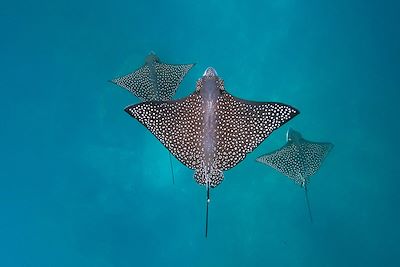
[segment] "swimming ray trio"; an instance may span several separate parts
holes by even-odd
[[[208,211],[210,200],[210,189],[219,185],[224,179],[223,171],[229,170],[235,166],[264,141],[270,134],[300,113],[296,108],[282,103],[274,102],[258,102],[241,99],[233,96],[226,91],[223,81],[212,67],[207,68],[202,76],[197,82],[195,91],[187,97],[177,100],[171,100],[182,79],[194,64],[180,65],[162,64],[153,52],[146,59],[146,63],[143,67],[132,73],[112,80],[116,84],[128,89],[144,102],[126,107],[125,111],[142,124],[181,162],[189,168],[194,170],[194,178],[197,183],[206,187],[206,225],[205,232],[206,238],[208,233]],[[296,175],[296,179],[307,179],[315,168],[315,161],[302,158],[301,164],[306,161],[310,168]],[[284,165],[298,164],[292,158],[295,154],[289,154],[282,158],[282,163],[276,165],[278,170],[284,169]],[[313,156],[312,147],[301,155]],[[268,162],[267,157],[263,157],[263,164]]]

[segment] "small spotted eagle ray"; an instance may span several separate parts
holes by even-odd
[[[308,195],[307,185],[309,182],[309,178],[317,172],[328,153],[333,147],[333,143],[316,142],[312,142],[304,139],[300,133],[292,129],[289,129],[286,136],[287,142],[283,147],[273,152],[264,155],[257,158],[256,161],[270,166],[292,179],[299,185],[304,188],[306,201],[311,222],[312,222],[312,217]]]
[[[141,123],[180,161],[189,168],[195,170],[194,179],[198,184],[206,186],[207,191],[206,206],[206,217],[205,234],[207,238],[208,226],[208,208],[210,200],[210,189],[219,185],[224,177],[223,172],[234,167],[241,161],[275,130],[297,115],[299,111],[292,107],[284,104],[272,102],[253,102],[234,97],[225,90],[223,81],[213,68],[209,67],[197,82],[195,91],[187,97],[176,101],[153,101],[141,103],[126,107],[125,111]]]
[[[170,64],[162,63],[159,58],[154,52],[151,52],[145,59],[145,64],[141,67],[133,72],[123,76],[111,80],[111,82],[128,90],[142,101],[162,101],[171,100],[175,94],[179,85],[187,73],[195,64]],[[174,182],[174,175],[171,154],[169,154],[170,165],[172,174],[173,184]]]

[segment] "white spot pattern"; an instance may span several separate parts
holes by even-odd
[[[174,96],[179,85],[187,73],[195,64],[166,64],[155,61],[147,63],[142,67],[131,73],[121,77],[113,79],[112,82],[130,91],[131,92],[142,101],[162,101],[171,100],[173,96]]]
[[[323,161],[326,157],[329,151],[333,148],[333,144],[329,143],[320,143],[308,141],[302,138],[297,142],[288,141],[286,145],[275,151],[264,155],[256,159],[257,161],[270,166],[292,179],[298,184],[302,186],[309,182],[309,177],[315,174],[319,169]]]
[[[272,167],[295,181],[296,183],[301,185],[305,181],[301,174],[302,170],[300,154],[299,149],[295,144],[291,143],[287,144],[280,149],[271,153],[262,156],[256,159],[256,161],[263,163]]]
[[[184,64],[178,65],[159,63],[156,62],[154,66],[155,66],[155,70],[157,79],[157,88],[159,88],[158,97],[157,99],[152,99],[150,100],[164,101],[171,100],[174,95],[175,95],[177,88],[187,73],[195,64]]]
[[[222,95],[217,102],[217,152],[216,165],[218,169],[227,170],[233,167],[245,158],[246,155],[252,151],[274,131],[299,113],[296,109],[280,103],[266,102],[255,102],[239,99],[231,95],[225,91],[222,91]]]
[[[202,168],[203,169],[196,170],[194,176],[195,181],[199,184],[202,185],[207,185],[207,174],[209,178],[209,186],[213,188],[217,186],[223,181],[224,177],[223,172],[220,170],[214,168],[210,168],[207,172]]]
[[[303,161],[304,166],[303,170],[304,172],[304,176],[309,177],[315,174],[319,169],[323,161],[326,157],[329,152],[333,147],[333,144],[329,143],[322,143],[310,142],[303,139],[304,143],[301,144],[300,151],[302,151]]]
[[[157,101],[147,102],[127,107],[125,111],[135,118],[151,131],[170,152],[187,167],[197,170],[195,174],[196,181],[200,184],[206,185],[206,171],[209,176],[211,186],[215,187],[224,180],[222,171],[232,168],[242,160],[264,140],[268,137],[270,133],[288,121],[299,113],[296,109],[279,103],[253,102],[238,99],[221,89],[222,94],[217,101],[216,110],[212,111],[216,113],[216,132],[207,134],[215,134],[216,144],[214,162],[205,162],[204,142],[205,138],[204,121],[205,106],[198,90],[196,92],[181,100],[161,102]]]
[[[133,72],[124,76],[117,78],[113,79],[112,82],[130,91],[131,92],[142,101],[146,101],[148,99],[155,99],[157,95],[151,77],[150,69],[148,65],[144,65],[144,66]]]
[[[171,153],[186,166],[192,169],[201,169],[201,160],[204,156],[201,139],[201,135],[203,127],[202,112],[202,102],[201,97],[198,93],[194,93],[186,98],[176,101],[161,102],[157,101],[147,102],[127,107],[125,111],[135,118],[151,131],[162,144],[166,146]]]

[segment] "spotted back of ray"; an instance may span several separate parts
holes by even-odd
[[[274,168],[298,183],[302,185],[308,181],[309,177],[315,174],[319,169],[323,161],[326,157],[329,151],[333,148],[333,144],[329,143],[321,143],[308,141],[300,137],[296,142],[289,141],[280,149],[257,158],[258,161]]]
[[[186,98],[175,101],[168,101],[164,102],[156,101],[142,103],[125,108],[125,111],[140,122],[153,133],[160,142],[179,160],[185,165],[192,169],[200,169],[202,166],[201,162],[204,157],[204,153],[201,140],[203,125],[203,121],[201,116],[202,112],[202,104],[201,96],[197,93],[193,93]]]
[[[156,76],[158,92],[157,93],[157,100],[163,101],[170,100],[173,98],[179,85],[187,73],[195,64],[168,64],[156,62],[154,64]]]
[[[138,120],[152,132],[167,148],[174,156],[189,168],[198,170],[199,175],[206,167],[210,171],[211,186],[217,186],[223,179],[222,174],[211,175],[215,171],[222,171],[232,168],[242,160],[266,138],[273,131],[298,114],[297,110],[289,106],[278,103],[258,102],[252,102],[238,99],[224,91],[218,98],[216,106],[216,131],[215,161],[210,169],[210,164],[205,162],[204,141],[205,136],[203,111],[204,101],[198,91],[183,100],[162,102],[147,102],[127,107],[125,111]],[[205,178],[199,176],[194,178],[200,184],[205,184]]]
[[[245,158],[246,155],[252,151],[274,131],[295,116],[300,113],[292,107],[280,103],[268,102],[256,102],[239,99],[231,95],[224,90],[221,97],[217,100],[217,143],[216,156],[217,158],[216,165],[218,169],[225,170],[232,168]]]

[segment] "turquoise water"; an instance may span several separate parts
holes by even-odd
[[[0,204],[0,266],[400,266],[400,237],[398,151],[397,135],[400,129],[398,120],[400,37],[399,5],[392,1],[336,1],[329,3],[318,1],[281,0],[264,2],[232,1],[29,1],[1,3],[0,22],[1,131]],[[246,99],[284,102],[300,109],[301,114],[276,132],[240,164],[226,173],[224,182],[211,192],[209,238],[204,237],[205,189],[194,182],[191,171],[174,159],[176,182],[172,186],[167,150],[142,126],[123,111],[124,106],[139,102],[132,94],[106,81],[136,69],[152,49],[167,63],[197,63],[179,88],[178,98],[191,93],[206,67],[213,66],[225,81],[226,89],[232,94]],[[313,225],[309,221],[302,189],[276,171],[255,162],[255,157],[284,145],[286,129],[297,128],[308,140],[333,142],[335,147],[309,185],[309,194],[314,220]]]

